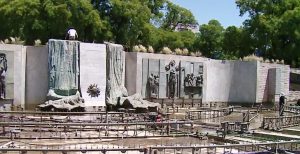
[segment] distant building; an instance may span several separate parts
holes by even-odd
[[[179,32],[180,31],[189,30],[193,32],[194,33],[198,33],[199,31],[199,25],[197,24],[184,24],[180,23],[175,27],[175,31]]]

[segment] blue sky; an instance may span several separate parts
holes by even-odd
[[[173,2],[185,8],[190,10],[194,15],[199,24],[207,24],[209,20],[213,19],[217,19],[222,25],[222,26],[227,27],[233,25],[237,26],[241,26],[243,21],[248,17],[246,16],[240,17],[239,14],[239,10],[236,5],[234,0],[170,0]]]

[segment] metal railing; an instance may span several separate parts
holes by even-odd
[[[207,119],[220,117],[229,115],[230,114],[233,112],[234,107],[226,107],[228,108],[214,109],[198,110],[193,110],[187,111],[185,115],[186,119],[193,120]]]
[[[180,153],[191,154],[201,154],[210,153],[214,154],[219,153],[225,154],[224,153],[249,152],[260,152],[267,151],[277,153],[283,153],[283,151],[288,152],[299,152],[300,148],[300,141],[286,141],[282,142],[259,143],[245,144],[239,144],[217,145],[190,145],[186,146],[178,145],[172,145],[166,146],[160,145],[144,147],[140,146],[126,147],[121,146],[105,145],[89,145],[91,146],[85,145],[86,146],[80,145],[49,145],[45,146],[37,145],[14,145],[17,143],[10,143],[0,147],[0,151],[7,153],[10,152],[22,152],[20,153],[40,152],[44,153],[53,152],[59,153],[76,152],[86,153],[89,152],[100,152],[104,154],[113,151],[125,153],[131,152],[133,151],[146,154],[167,154],[165,153],[172,154]]]
[[[37,139],[35,138],[42,139],[90,139],[113,138],[136,138],[158,136],[164,137],[175,136],[183,136],[190,135],[193,129],[193,121],[164,121],[162,122],[148,122],[114,123],[58,123],[36,122],[0,122],[0,128],[2,128],[0,136],[1,139]],[[84,131],[85,132],[94,132],[93,135],[87,136],[82,135]]]
[[[300,123],[300,109],[299,107],[291,106],[284,106],[284,112],[287,112],[296,114],[297,115],[286,116],[268,117],[264,117],[263,120],[261,127],[262,128],[268,130],[273,130],[278,131],[283,129],[284,128],[298,126]]]

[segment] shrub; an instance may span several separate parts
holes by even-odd
[[[198,57],[201,57],[202,56],[202,52],[198,51],[194,52],[192,52],[191,51],[190,56]]]
[[[182,55],[183,52],[182,51],[180,48],[176,48],[175,50],[175,54],[178,55]]]
[[[188,55],[189,53],[188,49],[186,48],[185,47],[182,51],[182,55]]]
[[[138,46],[140,50],[140,52],[142,52],[146,53],[147,51],[146,47],[142,46],[144,45],[140,45]]]
[[[256,56],[253,54],[248,56],[247,56],[243,58],[243,61],[258,61],[263,62],[263,58],[261,57]]]
[[[135,52],[140,52],[140,50],[139,46],[135,45],[137,46],[134,46],[132,51]]]
[[[154,53],[154,50],[152,46],[148,46],[148,52],[150,53]]]
[[[264,62],[266,63],[270,63],[270,60],[269,59],[265,59]]]
[[[41,40],[37,39],[36,41],[35,39],[35,44],[33,45],[37,46],[41,45]]]
[[[172,54],[172,53],[171,49],[167,47],[163,47],[162,51],[160,52],[163,54]]]

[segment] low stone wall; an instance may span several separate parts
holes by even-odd
[[[288,65],[273,64],[267,63],[259,63],[258,66],[257,86],[257,95],[256,102],[263,102],[278,101],[280,93],[284,93],[286,95],[290,94],[289,93],[289,86],[290,70],[290,66]],[[269,75],[271,69],[277,69],[275,68],[280,69],[280,74],[278,74],[280,79],[279,81],[270,81],[272,80],[276,80],[276,76],[275,78],[276,73],[271,76],[270,73]],[[276,88],[280,88],[275,93],[277,94],[271,94],[272,89],[271,91],[270,87]],[[269,84],[274,84],[272,85]]]
[[[204,63],[206,67],[204,73],[204,83],[203,92],[204,90],[203,98],[203,102],[226,102],[250,104],[254,103],[256,99],[256,94],[257,72],[257,62],[232,61],[211,60]]]

